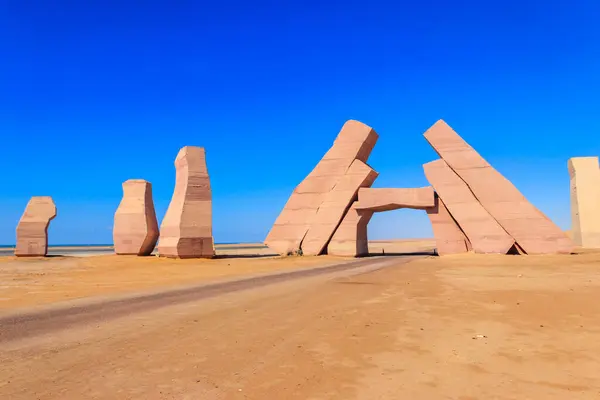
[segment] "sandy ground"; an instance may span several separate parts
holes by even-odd
[[[349,259],[340,257],[274,257],[272,251],[260,243],[216,245],[218,259],[173,260],[153,256],[145,257],[87,254],[84,249],[79,249],[75,255],[62,257],[31,258],[19,258],[12,256],[0,257],[0,314],[21,307],[26,307],[95,296],[103,296],[220,279],[224,279],[258,273],[265,273],[300,268],[309,268],[327,265]],[[416,253],[431,251],[435,243],[430,238],[398,241],[374,241],[369,244],[373,254]]]
[[[428,253],[433,254],[435,249],[435,239],[404,239],[402,240],[377,240],[369,241],[369,252],[371,255],[392,254],[423,253]]]
[[[600,399],[600,253],[591,252],[572,256],[475,256],[426,257],[413,262],[356,275],[317,276],[233,293],[108,321],[100,321],[38,337],[4,343],[0,347],[0,398],[15,399],[316,399]]]
[[[71,256],[88,256],[106,254],[112,254],[114,250],[113,246],[49,246],[48,251],[48,255],[53,256],[58,256],[62,255]],[[261,243],[241,243],[237,244],[219,244],[215,245],[216,251],[227,253],[233,250],[240,250],[264,253],[266,249],[270,254],[271,252]],[[0,257],[14,255],[14,247],[6,246],[0,248]],[[153,253],[158,253],[156,248]]]
[[[26,258],[4,257],[0,259],[0,314],[20,308],[88,297],[112,295],[204,281],[230,278],[238,276],[327,265],[346,259],[338,257],[264,257],[179,260],[162,258],[152,256],[148,257],[103,255],[90,257],[68,257]],[[228,255],[233,256],[238,251],[232,251]]]

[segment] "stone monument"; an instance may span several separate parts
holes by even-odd
[[[444,203],[436,193],[434,207],[426,209],[436,241],[436,248],[439,256],[464,253],[472,250],[472,246],[464,233],[452,217]]]
[[[113,238],[114,247],[116,254],[123,255],[130,255],[147,256],[151,254],[154,249],[159,236],[158,224],[153,203],[151,183],[140,179],[131,179],[126,181],[122,184],[123,190],[123,197],[118,207],[114,217]]]
[[[448,166],[444,160],[437,160],[423,165],[426,178],[431,184],[448,211],[469,240],[475,253],[491,253],[506,254],[516,245],[514,240],[487,211],[480,203],[462,179]]]
[[[358,192],[358,201],[354,202],[337,229],[327,247],[327,253],[331,255],[346,256],[363,256],[368,255],[367,225],[374,213],[404,208],[408,208],[425,210],[434,206],[434,190],[430,187],[423,188],[360,188]]]
[[[585,248],[600,248],[600,171],[598,157],[575,157],[568,160],[568,167],[570,178],[571,215],[572,223],[571,235],[576,245]]]
[[[467,143],[449,126],[442,120],[440,120],[425,132],[424,137],[430,144],[449,168],[464,184],[485,210],[516,243],[512,250],[529,254],[570,253],[573,249],[573,243],[559,227],[526,199],[514,185],[496,170]],[[455,215],[451,203],[443,193],[439,193],[436,183],[431,182],[452,215],[461,227],[471,242],[475,251],[477,251],[477,244],[463,226],[465,222]]]
[[[40,196],[31,198],[16,228],[16,242],[15,255],[20,257],[29,256],[46,256],[48,249],[48,229],[50,221],[57,216],[57,210],[52,198],[48,196]]]
[[[161,226],[158,247],[158,252],[160,256],[176,258],[210,258],[214,256],[214,245],[212,233],[212,200],[210,180],[207,168],[204,148],[188,146],[180,150],[175,160],[176,180],[174,192]]]
[[[301,253],[305,255],[318,255],[324,252],[329,241],[346,212],[355,199],[359,187],[370,187],[378,174],[366,164],[368,158],[378,138],[377,133],[370,127],[358,121],[350,120],[345,123],[330,149],[307,177],[297,186],[274,224],[265,241],[270,248],[282,254]]]
[[[351,119],[345,123],[331,148],[308,176],[297,186],[274,224],[265,241],[268,246],[281,254],[319,255],[325,253],[352,256],[366,255],[368,251],[367,226],[374,212],[403,208],[425,209],[431,221],[439,255],[463,253],[471,250],[477,253],[532,254],[571,253],[574,243],[548,218],[525,198],[514,185],[498,172],[441,119],[425,132],[424,136],[442,159],[423,165],[426,178],[434,188],[392,189],[370,189],[378,174],[365,163],[379,136],[371,127]],[[581,222],[573,222],[592,243],[593,232],[600,232],[600,225],[581,227]],[[592,210],[593,206],[584,206],[580,194],[574,201],[579,214],[583,208]],[[583,186],[582,173],[578,172],[577,187]],[[591,170],[598,171],[598,160]],[[593,218],[588,210],[585,219]],[[585,183],[586,188],[599,186]],[[597,195],[585,194],[586,199]],[[586,189],[589,194],[594,189]]]

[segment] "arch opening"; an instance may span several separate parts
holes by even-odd
[[[368,239],[367,246],[367,255],[384,255],[435,254],[436,243],[434,238],[432,226],[426,211],[417,209],[401,208],[394,210],[374,213],[366,227],[366,235]]]

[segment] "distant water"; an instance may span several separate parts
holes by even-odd
[[[66,247],[94,248],[95,247],[112,247],[114,244],[52,244],[48,246],[49,248]],[[239,242],[223,242],[221,243],[215,243],[215,245],[230,245],[243,244]],[[0,249],[13,249],[16,244],[10,245],[0,244]]]

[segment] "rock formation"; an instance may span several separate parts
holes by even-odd
[[[150,255],[154,249],[159,236],[158,224],[153,203],[152,194],[152,187],[151,183],[144,180],[132,179],[123,183],[123,197],[119,205],[114,218],[113,237],[114,247],[116,254],[126,254],[144,256]]]
[[[57,209],[51,197],[45,196],[31,198],[20,220],[16,229],[16,234],[17,238],[15,252],[15,256],[46,256],[48,249],[48,229],[50,221],[57,215]]]
[[[462,179],[448,166],[444,160],[437,160],[423,165],[426,178],[431,184],[449,212],[467,237],[476,253],[492,253],[505,254],[509,252],[515,243],[514,239],[510,236],[486,210],[475,197]]]
[[[445,205],[436,193],[434,207],[426,209],[433,231],[436,241],[436,248],[439,256],[454,254],[466,253],[472,249],[472,246],[454,219],[453,219]]]
[[[282,254],[301,252],[306,255],[317,255],[322,253],[344,215],[356,197],[359,187],[369,187],[378,174],[365,164],[378,138],[377,133],[370,127],[357,121],[351,120],[345,123],[330,149],[307,177],[297,186],[274,224],[265,241],[270,248]]]
[[[374,212],[378,212],[389,211],[404,208],[424,210],[434,206],[434,191],[432,187],[424,187],[422,188],[360,188],[358,194],[358,201],[356,208],[360,210],[368,210]]]
[[[372,216],[376,212],[388,211],[403,208],[421,209],[425,210],[434,206],[434,190],[430,187],[405,189],[401,188],[385,189],[361,188],[358,192],[358,201],[354,202],[334,234],[327,248],[327,253],[331,255],[346,256],[363,256],[368,254],[367,226]]]
[[[570,253],[573,248],[573,242],[555,224],[525,198],[514,185],[498,172],[469,145],[448,125],[441,120],[435,124],[424,134],[425,138],[450,168],[466,185],[478,202],[517,243],[516,248],[528,254],[561,253]],[[476,244],[463,226],[463,222],[454,215],[452,206],[444,194],[439,193],[442,199],[455,219],[464,230],[476,250]],[[433,183],[434,188],[438,191],[437,186]]]
[[[175,161],[176,173],[176,181],[173,196],[161,225],[158,251],[160,256],[179,258],[209,258],[214,256],[214,244],[212,234],[212,200],[210,182],[206,164],[205,152],[204,148],[188,146],[181,149]]]
[[[571,213],[572,223],[571,236],[576,245],[585,248],[600,248],[600,171],[598,157],[577,157],[569,159],[568,166],[570,177]]]
[[[373,181],[377,178],[377,173],[360,160],[355,160],[342,178],[336,185],[324,198],[324,200],[314,216],[310,227],[307,232],[302,242],[302,252],[306,255],[319,255],[326,249],[327,245],[347,211],[349,205],[355,200],[357,192],[360,188],[372,186]]]
[[[374,213],[399,208],[412,208],[426,210],[432,225],[439,255],[463,253],[472,250],[477,253],[521,254],[570,253],[574,244],[552,221],[525,199],[523,195],[444,122],[440,120],[423,135],[442,159],[423,165],[425,174],[433,188],[407,189],[370,189],[378,174],[365,163],[377,140],[378,136],[373,129],[357,121],[346,122],[331,148],[308,176],[295,189],[265,240],[268,246],[281,254],[319,255],[324,253],[351,256],[368,254],[367,225]],[[600,232],[599,224],[583,228],[591,243],[592,232]],[[580,214],[583,201],[579,195],[573,200]],[[577,178],[577,188],[583,182],[583,178]]]

